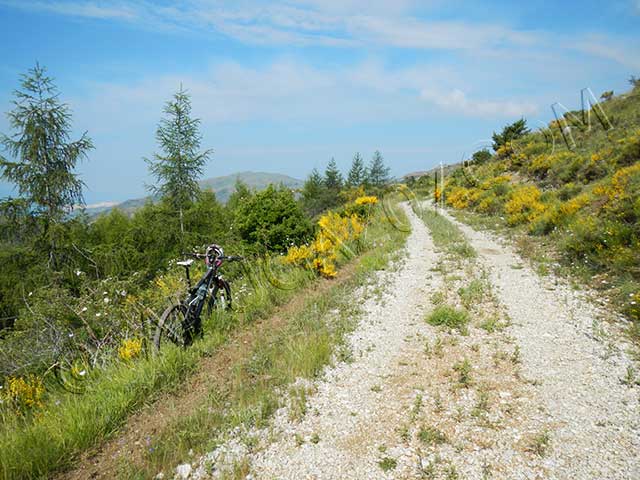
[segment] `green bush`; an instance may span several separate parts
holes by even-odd
[[[245,242],[273,251],[283,252],[293,244],[298,245],[308,240],[312,232],[312,225],[294,198],[290,190],[284,187],[276,188],[270,186],[266,189],[257,193],[239,204],[235,214],[234,225]]]
[[[464,310],[457,309],[448,305],[439,305],[426,317],[426,322],[434,326],[444,326],[451,329],[456,329],[462,331],[466,327],[469,322],[469,314]]]

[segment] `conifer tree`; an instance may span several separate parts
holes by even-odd
[[[154,154],[153,159],[144,159],[149,165],[149,170],[156,179],[157,185],[149,186],[150,190],[169,202],[180,213],[180,220],[181,232],[184,233],[183,213],[185,208],[194,201],[199,191],[198,179],[202,176],[204,167],[211,154],[211,150],[199,151],[202,137],[199,131],[200,119],[191,117],[191,100],[189,95],[181,86],[179,91],[166,103],[164,108],[165,118],[161,119],[156,132],[156,138],[163,154]]]
[[[334,158],[332,158],[330,162],[329,162],[325,171],[324,182],[326,187],[331,191],[336,192],[340,191],[343,185],[343,180],[342,175],[338,169]]]
[[[44,220],[45,233],[51,224],[61,219],[65,213],[71,211],[75,205],[83,203],[82,189],[84,185],[74,170],[79,159],[86,158],[88,152],[95,147],[85,131],[77,141],[70,141],[71,127],[71,113],[67,105],[59,101],[59,93],[51,77],[46,76],[46,69],[38,64],[21,78],[21,89],[15,91],[14,109],[8,113],[9,122],[15,132],[12,136],[0,135],[0,141],[14,161],[0,157],[1,177],[17,185],[19,193]]]
[[[347,186],[352,187],[357,187],[363,184],[365,180],[366,176],[366,171],[363,160],[359,152],[354,155],[351,167],[348,173],[347,182]]]
[[[391,168],[385,166],[382,154],[378,151],[376,151],[373,156],[367,172],[367,183],[374,187],[381,187],[388,183],[390,179],[389,173]]]

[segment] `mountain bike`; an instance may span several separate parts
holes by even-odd
[[[205,253],[185,253],[184,256],[194,257],[183,261],[176,262],[185,269],[187,288],[185,299],[167,308],[163,313],[158,322],[153,339],[156,349],[160,349],[162,343],[169,342],[181,346],[186,347],[192,344],[194,339],[203,335],[201,316],[204,307],[209,316],[215,310],[230,310],[232,306],[232,299],[230,285],[220,274],[219,270],[224,261],[230,261],[243,260],[241,256],[225,256],[222,248],[217,245],[213,244],[207,248]],[[205,261],[207,268],[205,273],[194,287],[191,283],[190,268],[194,262],[194,258]]]

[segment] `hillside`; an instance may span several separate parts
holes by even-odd
[[[242,181],[255,191],[259,191],[265,188],[270,184],[282,185],[292,188],[300,188],[303,183],[301,180],[283,174],[262,172],[245,171],[224,176],[215,177],[203,180],[199,182],[202,189],[205,190],[211,189],[215,193],[218,201],[225,203],[233,192],[237,181]],[[93,216],[107,212],[116,207],[125,212],[129,213],[143,206],[150,199],[154,197],[144,197],[142,198],[131,199],[120,203],[112,202],[105,202],[94,207],[89,207],[84,210],[89,216]]]
[[[460,166],[447,177],[445,195],[447,204],[455,209],[475,213],[475,221],[517,235],[530,256],[537,256],[546,263],[543,269],[559,264],[557,269],[576,276],[606,294],[633,323],[630,331],[636,339],[640,339],[640,86],[636,85],[632,91],[600,103],[606,118],[602,123],[597,118],[603,114],[594,107],[591,111],[591,129],[580,123],[582,112],[576,111],[565,115],[570,129],[554,120],[547,130],[532,132],[500,146],[493,154],[471,160],[468,165]],[[561,126],[569,142],[564,142]],[[431,179],[422,179],[423,184]]]

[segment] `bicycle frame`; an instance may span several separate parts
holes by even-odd
[[[221,279],[218,274],[218,270],[222,263],[221,259],[215,261],[213,265],[208,265],[205,273],[194,287],[191,286],[190,269],[190,265],[184,265],[186,272],[186,276],[188,287],[188,295],[185,300],[184,304],[187,306],[188,310],[193,316],[194,320],[199,318],[207,298],[209,292],[215,282],[221,287],[220,281]],[[198,293],[202,288],[204,286],[202,298],[199,299]]]

